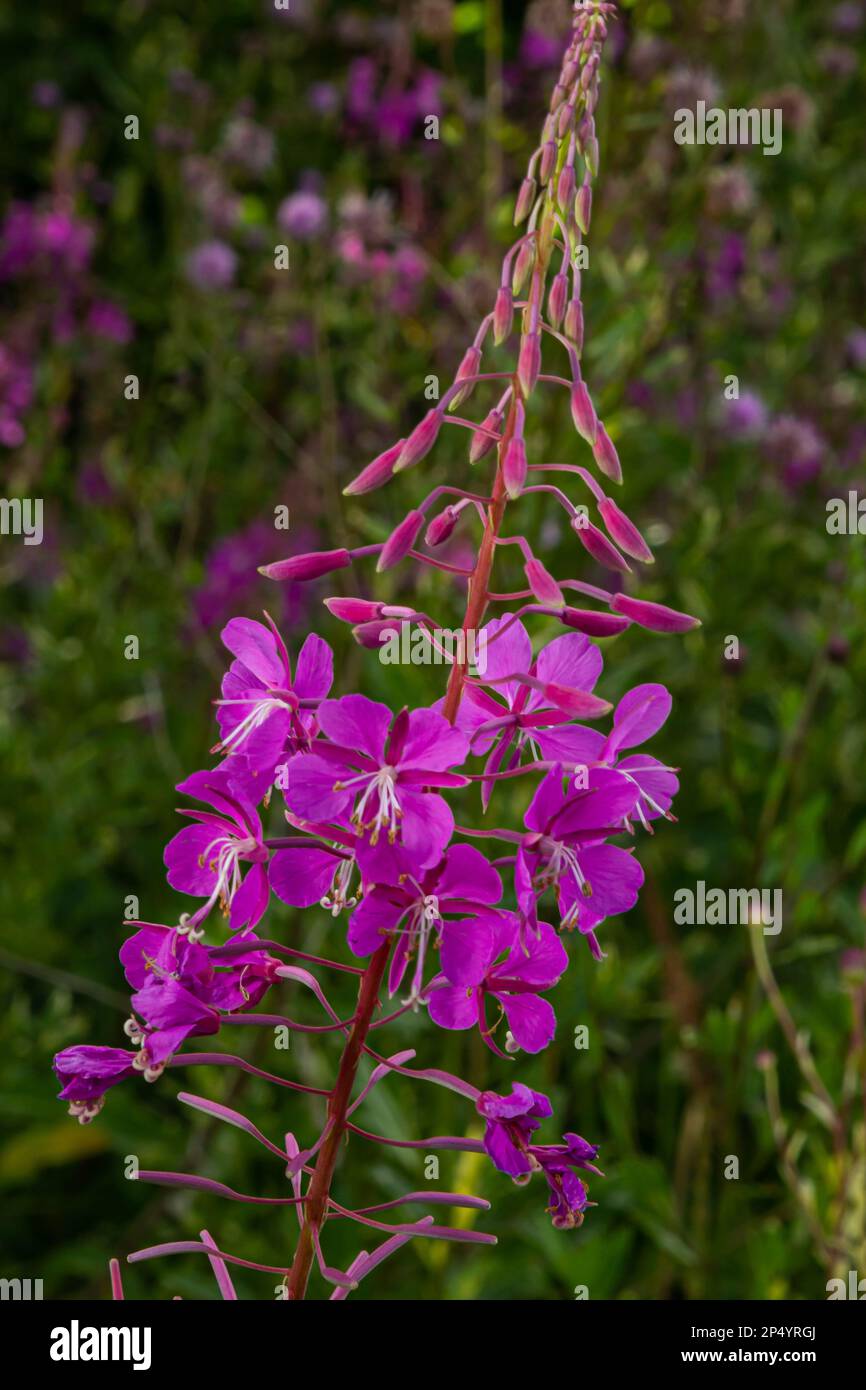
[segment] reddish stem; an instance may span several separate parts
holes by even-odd
[[[390,942],[386,941],[373,955],[362,977],[353,1025],[342,1054],[335,1085],[330,1097],[327,1111],[332,1127],[319,1153],[306,1196],[304,1221],[288,1279],[288,1299],[299,1300],[304,1298],[315,1251],[314,1235],[320,1231],[325,1219],[331,1185],[342,1139],[347,1127],[346,1118],[359,1063],[377,1004],[379,992],[390,952]]]

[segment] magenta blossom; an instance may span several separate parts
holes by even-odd
[[[523,820],[530,834],[524,837],[518,855],[518,887],[521,910],[528,920],[534,921],[534,894],[555,887],[563,928],[570,930],[578,928],[587,938],[595,957],[602,958],[594,930],[604,918],[633,908],[643,881],[643,871],[632,853],[603,842],[622,827],[622,820],[634,809],[639,793],[636,783],[620,772],[605,768],[589,769],[586,787],[576,790],[564,782],[563,769],[558,767],[548,772],[536,792]]]
[[[648,683],[634,688],[621,699],[614,712],[612,732],[606,736],[595,730],[579,725],[570,726],[555,737],[555,754],[551,742],[547,746],[547,756],[555,756],[578,767],[607,766],[616,769],[633,783],[638,793],[633,812],[647,831],[652,830],[649,822],[660,817],[675,820],[669,810],[679,787],[675,771],[648,754],[620,755],[626,750],[644,743],[664,725],[670,713],[672,702],[670,694],[661,684]],[[631,831],[631,822],[626,815],[623,827]]]
[[[254,928],[265,912],[269,897],[267,871],[268,849],[264,846],[261,822],[254,804],[239,778],[222,769],[195,773],[177,786],[178,790],[210,805],[215,811],[179,810],[196,823],[185,827],[169,842],[164,855],[170,885],[179,891],[207,900],[183,925],[196,933],[215,904],[219,903],[232,931]],[[242,863],[250,866],[244,877]]]
[[[298,754],[289,761],[286,802],[297,815],[310,820],[332,820],[358,832],[364,840],[357,853],[366,879],[376,882],[392,882],[397,847],[407,852],[416,868],[425,869],[439,860],[454,831],[453,813],[444,798],[430,788],[463,787],[468,779],[447,770],[464,762],[468,747],[467,738],[433,709],[403,710],[396,716],[384,705],[358,694],[321,703],[318,710],[319,725],[328,742],[316,741],[313,752]]]
[[[448,932],[443,934],[441,956],[442,972],[428,987],[430,1017],[443,1028],[465,1030],[477,1023],[488,1046],[500,1056],[504,1055],[491,1038],[504,1013],[514,1045],[529,1053],[536,1053],[547,1047],[555,1035],[556,1019],[551,1004],[538,996],[554,986],[567,968],[568,956],[554,928],[539,922],[537,931],[525,944],[521,941],[520,920],[513,912],[500,912],[449,923]],[[498,1019],[489,1025],[485,1006],[489,997],[501,1007]]]
[[[261,795],[271,786],[279,766],[290,755],[308,746],[318,729],[313,708],[301,708],[302,700],[308,707],[327,696],[333,682],[333,654],[328,644],[315,634],[308,635],[301,649],[293,679],[290,655],[271,618],[266,614],[269,626],[247,618],[233,618],[220,633],[224,644],[236,658],[223,680],[217,717],[222,738],[212,751],[243,755],[251,774],[262,779]]]
[[[374,886],[363,898],[351,917],[348,936],[349,944],[356,956],[365,957],[373,953],[387,936],[396,936],[396,946],[390,966],[389,991],[392,995],[399,987],[410,959],[415,953],[416,965],[411,994],[412,1000],[420,996],[427,951],[431,937],[445,939],[453,925],[445,920],[445,914],[466,914],[475,909],[497,903],[502,895],[502,884],[499,876],[482,854],[472,846],[460,844],[448,848],[439,864],[424,871],[402,875],[400,884]]]

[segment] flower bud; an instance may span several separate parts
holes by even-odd
[[[376,571],[381,572],[391,568],[402,560],[413,547],[425,520],[424,513],[418,509],[409,512],[403,520],[394,530],[386,541],[380,554]]]
[[[431,409],[424,418],[408,437],[394,466],[394,472],[400,472],[421,460],[434,445],[441,426],[442,417],[439,409]]]
[[[645,563],[653,563],[654,557],[638,529],[612,499],[606,497],[597,505],[609,535],[626,554]]]
[[[258,572],[270,579],[278,581],[290,580],[298,582],[306,582],[351,565],[351,555],[347,549],[336,549],[329,551],[307,553],[260,567]]]
[[[500,286],[495,302],[493,318],[493,329],[494,343],[498,346],[508,338],[512,330],[513,318],[513,297],[508,285]]]
[[[382,616],[382,604],[374,601],[352,597],[332,597],[324,600],[324,604],[331,614],[341,621],[356,624],[371,621]]]
[[[583,153],[587,169],[593,178],[597,177],[599,166],[599,147],[597,137],[591,136],[585,143]]]
[[[561,107],[558,114],[557,123],[557,133],[560,139],[564,139],[568,132],[574,118],[575,110],[574,102],[571,101]]]
[[[531,211],[537,194],[537,185],[535,179],[528,174],[522,182],[517,199],[514,216],[514,225],[517,226],[524,221]]]
[[[599,421],[598,430],[593,447],[593,451],[596,463],[601,471],[612,480],[618,483],[622,482],[622,470],[617,452],[603,424]]]
[[[475,464],[488,454],[492,448],[496,445],[497,441],[489,431],[500,433],[503,419],[502,412],[495,408],[489,412],[483,423],[484,428],[476,430],[473,434],[470,446],[469,457],[470,464]]]
[[[580,229],[584,236],[588,234],[590,225],[592,204],[592,189],[589,183],[584,182],[578,192],[575,203],[575,218]]]
[[[623,594],[615,594],[612,605],[616,612],[624,615],[648,630],[661,633],[679,633],[688,631],[701,626],[700,620],[692,616],[653,602],[635,599]]]
[[[542,693],[544,699],[566,713],[577,718],[600,718],[609,713],[612,707],[610,703],[588,692],[554,683],[549,683],[544,686]]]
[[[607,537],[581,513],[572,520],[572,528],[587,551],[597,562],[607,569],[623,573],[631,572],[630,567],[625,559]]]
[[[526,334],[522,336],[517,368],[517,376],[525,398],[529,396],[537,383],[541,365],[541,349],[540,332]]]
[[[569,607],[565,607],[559,617],[565,626],[593,637],[606,637],[618,635],[632,624],[629,618],[615,614]]]
[[[481,348],[473,344],[466,352],[458,369],[455,379],[455,384],[477,375],[481,363],[482,353]],[[470,381],[463,389],[457,392],[450,402],[448,407],[449,411],[455,411],[471,394],[475,385],[474,381]]]
[[[568,293],[568,275],[564,271],[557,274],[552,281],[548,296],[548,317],[553,327],[559,329],[565,312]]]
[[[569,302],[566,312],[564,326],[564,332],[574,343],[578,353],[582,353],[584,336],[584,319],[582,303],[576,296],[579,291],[575,290],[575,296]]]
[[[512,291],[515,296],[519,295],[529,275],[535,260],[535,248],[534,239],[530,239],[521,245],[514,263],[512,279]]]
[[[445,542],[452,534],[456,526],[459,516],[459,512],[453,505],[449,505],[430,522],[426,534],[425,539],[428,546],[435,547]]]
[[[502,468],[503,479],[508,497],[513,500],[520,496],[525,483],[527,472],[527,459],[524,438],[515,434],[509,441],[504,453]]]
[[[384,484],[392,475],[394,466],[407,440],[401,439],[393,446],[378,456],[362,470],[358,476],[343,489],[344,495],[351,496],[359,495],[373,490]]]
[[[566,162],[560,173],[557,185],[557,201],[567,217],[574,197],[576,184],[574,165]]]
[[[399,628],[393,620],[382,619],[361,624],[352,629],[352,634],[357,643],[367,649],[377,649],[388,641],[399,637],[400,633]]]
[[[556,112],[567,96],[567,89],[558,81],[555,86],[552,93],[550,103],[550,112]]]
[[[524,570],[529,587],[539,603],[548,606],[560,608],[565,607],[565,602],[562,592],[555,580],[537,558],[533,557],[526,562]]]
[[[571,391],[571,408],[573,420],[578,433],[589,445],[594,446],[599,427],[595,410],[587,388],[583,380],[574,384]]]
[[[557,148],[555,140],[548,140],[543,145],[541,154],[539,175],[542,186],[546,186],[555,168],[557,155]]]

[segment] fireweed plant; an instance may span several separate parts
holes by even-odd
[[[524,495],[544,493],[567,512],[576,537],[594,560],[620,574],[653,558],[640,532],[582,464],[528,462],[524,440],[527,412],[537,386],[566,387],[576,428],[605,481],[620,482],[620,460],[582,378],[581,268],[599,156],[594,121],[610,4],[574,6],[573,29],[539,142],[518,195],[514,221],[521,233],[503,260],[501,286],[448,391],[411,433],[367,466],[344,491],[361,496],[423,460],[446,422],[470,429],[469,463],[495,462],[490,493],[440,485],[381,544],[294,556],[262,569],[273,581],[309,581],[375,555],[379,572],[408,559],[452,574],[456,568],[416,548],[423,528],[429,551],[449,538],[465,510],[481,524],[481,540],[468,579],[464,632],[480,632],[492,604],[505,606],[486,622],[487,665],[482,677],[453,660],[444,696],[428,707],[394,711],[356,692],[332,698],[333,652],[319,635],[308,635],[294,665],[275,624],[234,617],[221,634],[232,657],[218,706],[220,765],[181,782],[187,822],[164,851],[170,886],[200,902],[174,926],[141,923],[119,952],[132,995],[127,1048],[80,1046],[61,1051],[54,1064],[71,1113],[85,1124],[97,1115],[110,1088],[129,1077],[155,1081],[166,1068],[225,1065],[326,1101],[323,1129],[306,1148],[290,1132],[279,1145],[243,1115],[199,1095],[179,1094],[189,1106],[243,1130],[271,1153],[289,1177],[292,1196],[246,1196],[197,1175],[141,1171],[138,1178],[273,1206],[294,1206],[301,1231],[291,1265],[263,1266],[220,1250],[210,1236],[137,1250],[129,1262],[186,1251],[207,1254],[223,1298],[235,1298],[229,1265],[282,1275],[285,1298],[304,1298],[314,1262],[340,1300],[386,1258],[415,1237],[493,1245],[492,1234],[440,1225],[431,1214],[412,1221],[383,1221],[382,1212],[408,1204],[487,1209],[481,1198],[449,1192],[417,1192],[358,1211],[341,1206],[331,1189],[343,1140],[480,1153],[519,1184],[543,1176],[548,1213],[558,1229],[580,1226],[589,1203],[586,1174],[597,1174],[597,1146],[568,1131],[559,1142],[539,1142],[538,1130],[553,1117],[549,1098],[514,1079],[496,1094],[436,1068],[412,1069],[413,1051],[383,1052],[376,1031],[408,1011],[426,1008],[435,1025],[448,1030],[479,1029],[486,1046],[502,1061],[544,1050],[554,1038],[557,1019],[547,997],[569,965],[561,933],[579,932],[600,959],[599,927],[607,916],[633,908],[644,876],[633,850],[620,844],[666,817],[678,788],[675,771],[639,749],[665,722],[672,702],[663,684],[639,685],[618,702],[608,734],[587,726],[612,712],[594,692],[604,664],[594,638],[613,636],[633,624],[661,633],[686,632],[698,620],[667,607],[550,574],[523,535],[504,531],[508,509]],[[393,1072],[452,1089],[485,1120],[483,1141],[451,1135],[396,1142],[368,1132],[354,1118],[371,1089]],[[187,1039],[245,1025],[344,1035],[336,1081],[327,1092],[267,1073],[231,1053],[180,1051]],[[272,894],[297,909],[320,904],[347,921],[348,945],[361,966],[323,959],[257,935]],[[503,779],[528,778],[531,794],[523,825],[475,830],[456,823],[448,795],[476,786],[485,812]],[[325,606],[373,651],[399,621],[415,623],[435,638],[437,623],[424,612],[365,599],[334,597]],[[328,1021],[314,1027],[258,1010],[265,996],[284,980],[311,990]],[[369,1245],[343,1271],[329,1266],[323,1246],[334,1217],[358,1222]],[[355,974],[359,997],[352,1017],[340,1019],[311,967]],[[522,558],[527,588],[506,594],[492,591],[493,563],[502,546],[516,546]],[[480,372],[484,344],[509,344],[519,325],[519,347],[512,371]],[[579,478],[597,508],[599,527],[549,479],[555,471]],[[480,384],[493,383],[498,399],[479,424],[455,414]],[[566,630],[534,655],[524,617],[555,618]],[[290,834],[267,839],[258,808],[281,796]],[[568,378],[542,372],[543,346],[567,359]],[[225,945],[204,942],[217,908],[233,936]],[[375,1064],[357,1095],[355,1085],[362,1057]],[[112,1260],[112,1291],[123,1297],[118,1264]],[[385,995],[399,997],[390,1015],[379,1013]],[[510,879],[516,909],[501,905]],[[571,593],[600,606],[575,607]]]

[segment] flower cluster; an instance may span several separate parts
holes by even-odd
[[[492,1242],[485,1233],[436,1226],[432,1217],[391,1226],[337,1206],[330,1193],[337,1153],[348,1131],[385,1144],[349,1119],[375,1084],[394,1071],[448,1087],[472,1102],[487,1125],[483,1142],[451,1135],[408,1141],[417,1147],[486,1151],[497,1168],[521,1183],[542,1172],[555,1226],[580,1225],[597,1148],[569,1131],[558,1144],[536,1144],[535,1131],[553,1114],[549,1099],[518,1082],[503,1096],[436,1069],[412,1070],[407,1051],[386,1058],[370,1046],[370,1032],[409,1010],[426,1009],[433,1023],[447,1030],[475,1029],[501,1062],[542,1051],[555,1038],[556,1016],[548,995],[569,967],[566,942],[575,931],[600,958],[599,927],[635,904],[644,877],[630,842],[670,812],[678,786],[675,770],[640,749],[665,723],[672,703],[663,684],[642,684],[613,706],[595,693],[604,669],[597,638],[614,636],[633,623],[661,632],[686,631],[698,620],[658,604],[551,574],[522,535],[504,531],[509,507],[525,494],[545,493],[564,509],[589,556],[621,575],[653,558],[637,528],[584,465],[529,462],[524,435],[528,408],[539,381],[567,387],[576,426],[604,480],[621,481],[619,458],[582,377],[581,251],[589,226],[598,151],[594,120],[609,4],[575,4],[573,30],[543,132],[518,197],[515,221],[528,226],[505,257],[499,294],[442,400],[411,433],[371,463],[346,490],[354,496],[379,486],[425,458],[446,421],[471,430],[470,463],[496,462],[489,491],[439,485],[378,545],[293,556],[262,569],[271,578],[303,583],[375,555],[380,572],[407,560],[453,572],[431,554],[467,516],[480,522],[482,533],[469,583],[465,630],[483,630],[489,659],[483,676],[473,677],[466,661],[452,660],[446,694],[426,707],[394,710],[357,692],[333,696],[334,664],[329,644],[310,634],[293,662],[275,623],[233,618],[222,634],[232,658],[217,707],[219,764],[180,783],[185,824],[164,851],[170,885],[196,901],[174,927],[142,924],[120,953],[133,994],[127,1035],[134,1048],[70,1048],[55,1063],[74,1114],[89,1121],[109,1087],[137,1072],[153,1081],[165,1067],[219,1061],[251,1068],[236,1057],[180,1052],[186,1039],[241,1023],[340,1032],[347,1038],[321,1135],[304,1151],[291,1134],[283,1147],[272,1144],[244,1117],[197,1096],[182,1099],[250,1132],[287,1166],[297,1206],[302,1232],[286,1281],[287,1297],[303,1297],[314,1259],[339,1298],[385,1256],[413,1237]],[[272,895],[301,910],[319,904],[344,922],[349,950],[362,966],[321,958],[256,936]],[[412,606],[336,596],[325,601],[332,617],[350,624],[361,646],[376,648],[396,618],[433,630],[440,624]],[[340,1272],[325,1264],[321,1236],[334,1212],[391,1234],[385,1244]],[[288,979],[311,990],[330,1020],[318,1029],[255,1010],[265,993]],[[522,827],[464,824],[516,778],[526,783],[528,805]],[[360,982],[353,1018],[341,1021],[309,966],[353,972]],[[495,594],[490,576],[504,547],[516,547],[527,588]],[[599,527],[544,475],[563,470],[582,481],[598,511]],[[519,312],[517,356],[511,369],[480,373],[482,350],[511,340]],[[497,400],[480,423],[455,413],[485,383],[496,383]],[[534,653],[527,615],[556,619],[565,630]],[[152,1247],[129,1258],[198,1249],[229,1264],[234,1259],[207,1243]],[[543,371],[542,345],[566,356],[568,379]],[[233,939],[222,947],[204,944],[220,913]],[[198,1188],[208,1180],[162,1172],[141,1177]],[[363,1055],[377,1063],[359,1095],[351,1097]],[[377,1017],[382,985],[400,1004],[388,1018]],[[481,1199],[437,1192],[432,1200],[483,1208]],[[571,590],[603,606],[578,608],[566,601]],[[262,819],[284,821],[281,835],[269,836]]]

